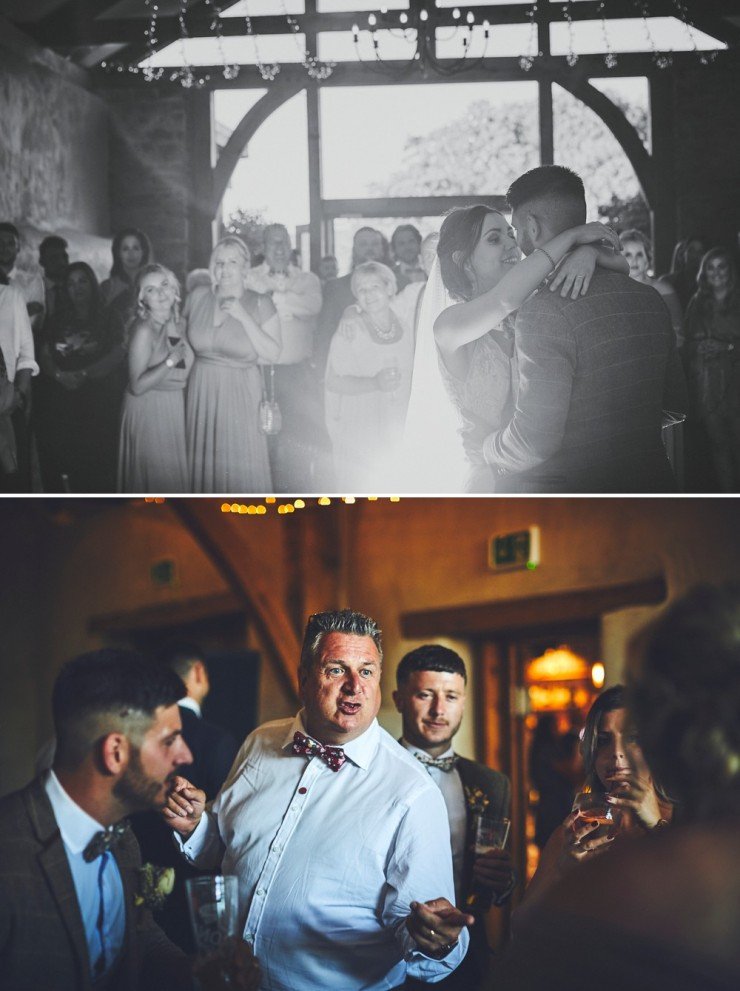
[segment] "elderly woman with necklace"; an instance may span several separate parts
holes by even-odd
[[[352,273],[351,288],[357,303],[346,309],[330,345],[325,382],[325,404],[327,428],[332,442],[337,487],[350,492],[377,491],[392,481],[389,477],[402,437],[413,359],[413,335],[410,327],[405,327],[390,305],[396,290],[395,275],[385,264],[370,261],[357,266]]]

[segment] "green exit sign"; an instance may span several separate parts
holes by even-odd
[[[490,538],[488,550],[488,560],[489,568],[496,571],[526,568],[533,571],[540,563],[540,540],[539,527],[532,526],[527,529],[494,536]]]

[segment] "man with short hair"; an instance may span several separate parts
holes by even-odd
[[[47,319],[55,314],[59,302],[63,285],[69,265],[68,244],[64,238],[58,235],[49,235],[42,240],[39,246],[39,263],[44,272],[44,279],[45,306]]]
[[[394,231],[391,237],[390,245],[394,260],[392,268],[396,276],[397,286],[399,292],[412,282],[426,282],[427,274],[422,264],[420,256],[422,240],[419,230],[413,224],[401,224]]]
[[[686,408],[686,391],[669,316],[662,298],[655,290],[617,272],[597,266],[587,293],[574,299],[547,291],[547,281],[519,309],[514,333],[520,381],[515,411],[509,423],[483,440],[482,456],[500,477],[502,490],[521,492],[675,492],[676,485],[661,440],[663,409],[682,413]],[[533,169],[514,181],[507,195],[520,249],[526,254],[544,250],[546,242],[565,229],[586,222],[586,206],[582,179],[566,167],[552,165]]]
[[[399,663],[396,674],[397,689],[392,696],[403,721],[402,747],[414,755],[439,788],[445,801],[452,848],[456,904],[475,914],[476,924],[471,933],[471,948],[461,966],[439,985],[450,991],[473,991],[488,974],[490,958],[483,917],[493,903],[499,907],[508,899],[516,884],[510,853],[500,848],[474,858],[476,812],[499,818],[509,818],[510,784],[506,776],[482,764],[456,755],[451,744],[463,720],[466,695],[467,675],[464,660],[454,651],[438,644],[427,644],[407,653]],[[409,979],[407,989],[421,988],[417,981]]]
[[[287,228],[278,223],[268,225],[264,231],[264,262],[248,271],[247,288],[271,296],[280,320],[282,343],[281,353],[274,365],[274,396],[280,409],[282,425],[278,434],[269,438],[269,448],[273,485],[275,492],[290,492],[314,490],[311,468],[316,456],[318,437],[323,431],[318,421],[319,410],[312,405],[313,391],[313,378],[310,366],[318,317],[322,307],[322,293],[320,279],[311,272],[305,272],[291,262],[291,243]]]
[[[57,745],[53,768],[21,790],[0,800],[0,972],[4,991],[32,991],[53,986],[54,991],[87,991],[190,986],[187,958],[164,936],[145,907],[136,907],[141,861],[138,845],[122,819],[132,812],[163,807],[179,767],[191,759],[182,737],[177,702],[184,688],[175,674],[129,651],[106,649],[80,656],[63,667],[55,682],[52,703]]]
[[[263,970],[265,991],[341,988],[345,991],[379,991],[401,986],[407,974],[434,983],[456,968],[465,954],[472,917],[455,909],[449,834],[441,794],[422,767],[377,725],[382,657],[381,633],[375,622],[360,613],[347,610],[315,614],[307,623],[299,666],[299,685],[304,707],[295,718],[266,723],[247,737],[227,782],[209,812],[204,811],[205,795],[180,778],[165,811],[188,859],[238,875],[244,939],[252,944]]]

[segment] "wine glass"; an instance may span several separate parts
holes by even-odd
[[[620,817],[619,813],[607,800],[607,795],[599,792],[581,792],[575,796],[572,811],[578,811],[579,819],[586,824],[597,826],[588,836],[595,838],[613,835],[619,825]]]
[[[169,344],[173,348],[179,344],[181,340],[181,336],[177,335],[168,335],[167,339]],[[174,367],[180,369],[184,369],[186,365],[184,358],[181,358]]]

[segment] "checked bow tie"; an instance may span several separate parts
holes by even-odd
[[[105,829],[96,832],[83,851],[83,859],[89,863],[106,852],[111,851],[119,844],[128,833],[130,828],[128,820],[123,820]]]
[[[448,772],[454,769],[458,761],[457,755],[440,758],[433,758],[419,752],[414,752],[414,755],[426,768],[433,767],[443,771]]]
[[[319,757],[333,772],[338,772],[346,760],[344,751],[341,747],[333,746],[325,746],[298,731],[294,735],[292,748],[294,753],[300,754],[310,757]]]

